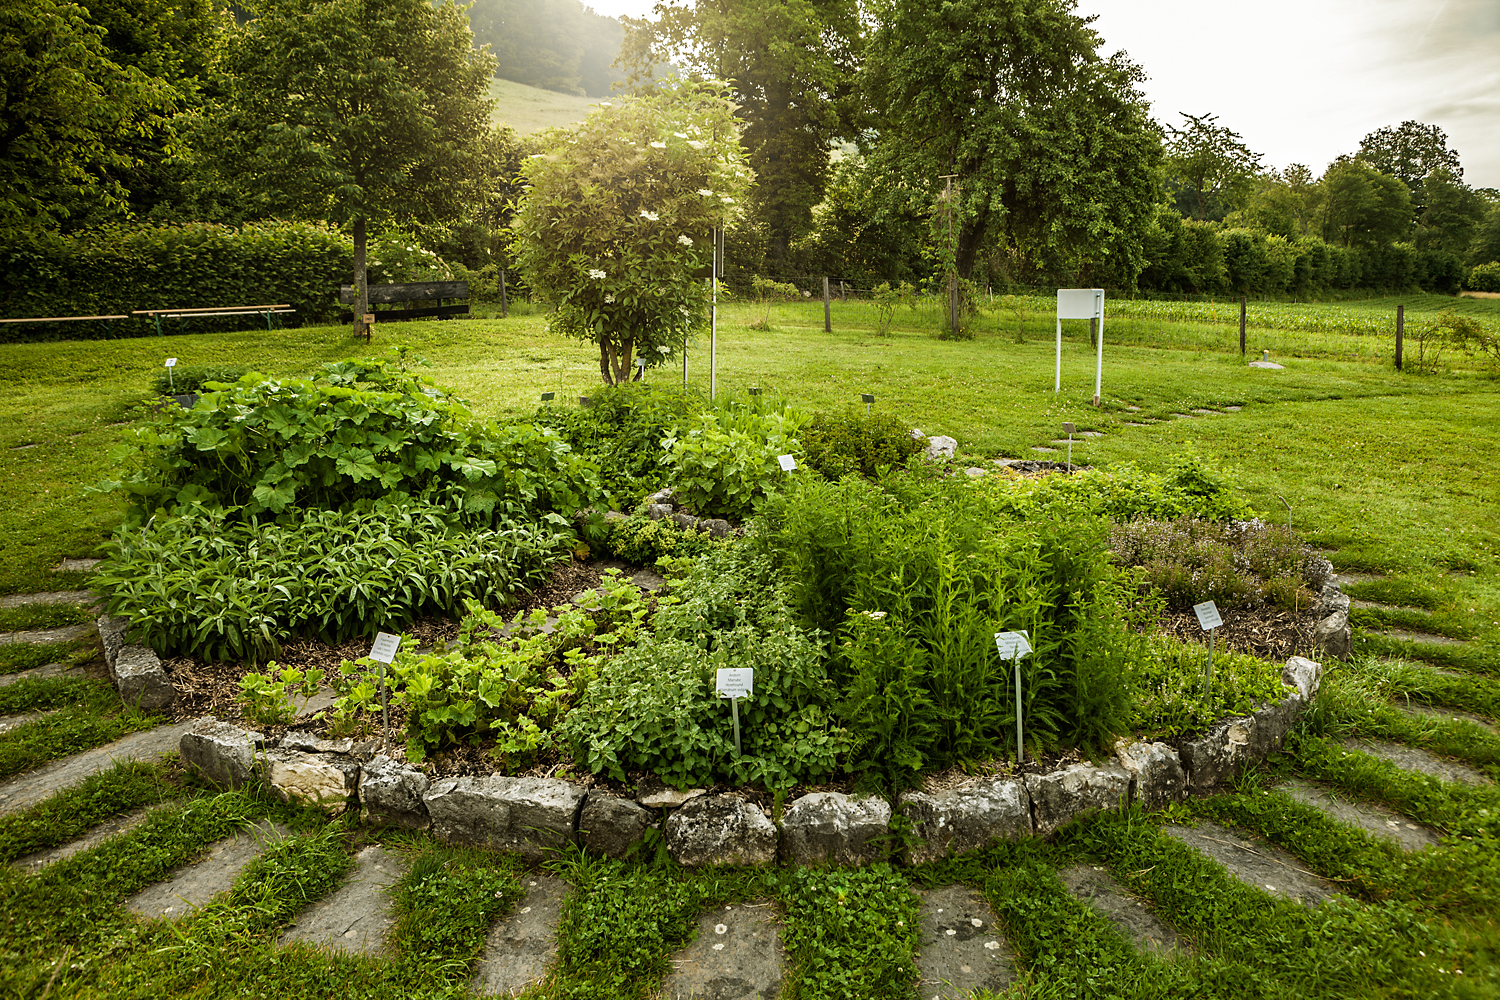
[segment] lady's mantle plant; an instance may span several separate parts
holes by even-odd
[[[518,218],[517,260],[535,293],[554,304],[553,329],[599,346],[601,375],[607,384],[630,381],[638,354],[650,368],[663,363],[685,344],[690,331],[704,323],[708,292],[697,276],[711,264],[713,229],[724,226],[737,212],[752,177],[739,142],[739,124],[720,86],[671,80],[651,95],[601,103],[576,130],[546,132],[546,150],[529,158],[522,169],[528,186]]]

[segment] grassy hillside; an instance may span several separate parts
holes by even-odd
[[[495,78],[490,81],[489,93],[498,103],[492,118],[495,123],[509,125],[521,134],[528,134],[559,126],[567,126],[580,122],[599,99],[580,96],[572,96],[541,89],[517,82]]]

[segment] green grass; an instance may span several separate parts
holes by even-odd
[[[68,640],[54,643],[11,643],[0,646],[0,674],[10,674],[54,663],[83,663],[93,658],[97,651],[97,646],[92,640]]]
[[[112,683],[91,678],[24,679],[0,690],[0,716],[34,712],[47,713],[39,718],[0,733],[0,778],[13,775],[59,758],[107,744],[127,734],[153,728],[164,720],[122,705]]]
[[[60,845],[83,835],[93,826],[142,806],[159,804],[186,794],[164,763],[117,762],[113,768],[90,776],[78,784],[63,790],[21,812],[0,817],[0,863],[7,863],[27,853]]]
[[[79,604],[33,604],[10,608],[0,609],[0,632],[42,630],[87,623],[93,620],[92,613],[87,606]]]
[[[493,124],[508,125],[523,135],[555,127],[567,127],[583,121],[593,105],[602,99],[563,94],[534,87],[518,82],[495,78],[489,82],[489,96],[498,102],[490,118]]]

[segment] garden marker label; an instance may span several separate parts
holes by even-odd
[[[994,637],[1001,660],[1010,659],[1014,662],[1016,695],[1017,765],[1023,761],[1022,706],[1022,685],[1020,663],[1022,657],[1033,652],[1027,633],[1024,631],[995,633]]]
[[[794,456],[790,455],[782,455],[777,457],[781,468],[784,472],[792,472],[796,467]]]
[[[377,634],[368,658],[389,665],[393,660],[400,643],[400,636],[382,632]]]
[[[1220,627],[1223,623],[1219,612],[1214,602],[1211,600],[1194,605],[1193,609],[1203,630],[1208,631]]]
[[[741,743],[737,704],[739,698],[753,693],[753,668],[719,668],[716,674],[716,693],[719,698],[730,698],[731,705],[736,756],[741,754]]]
[[[173,368],[177,363],[178,358],[172,357],[166,359],[165,364],[166,368]]]

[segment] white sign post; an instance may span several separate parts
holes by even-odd
[[[795,470],[796,466],[794,455],[779,455],[778,461],[782,470],[788,472]]]
[[[1057,297],[1055,393],[1060,392],[1061,372],[1061,320],[1066,319],[1084,319],[1096,321],[1097,347],[1094,406],[1100,405],[1102,385],[1102,359],[1104,300],[1104,289],[1058,289]]]
[[[393,662],[401,640],[399,635],[379,632],[374,641],[369,658],[381,663],[380,682],[383,718],[382,731],[382,750],[386,749],[386,741],[389,728],[388,703],[388,692],[386,674],[387,666]]]
[[[1213,654],[1213,630],[1219,627],[1223,624],[1221,616],[1214,602],[1210,600],[1196,605],[1193,608],[1202,629],[1209,634],[1208,659],[1205,688],[1205,700],[1210,692],[1213,676],[1212,658]]]
[[[1026,630],[1016,632],[1001,632],[994,635],[999,654],[1002,660],[1010,659],[1014,661],[1016,696],[1017,758],[1018,768],[1023,758],[1022,707],[1022,690],[1020,658],[1032,652]]]
[[[166,359],[165,365],[169,374],[169,387],[175,394],[175,382],[173,374],[173,369],[177,362],[177,358],[174,357]]]
[[[740,727],[737,706],[738,699],[753,694],[753,668],[719,668],[716,673],[716,695],[721,698],[727,698],[731,701],[736,757],[741,755]]]

